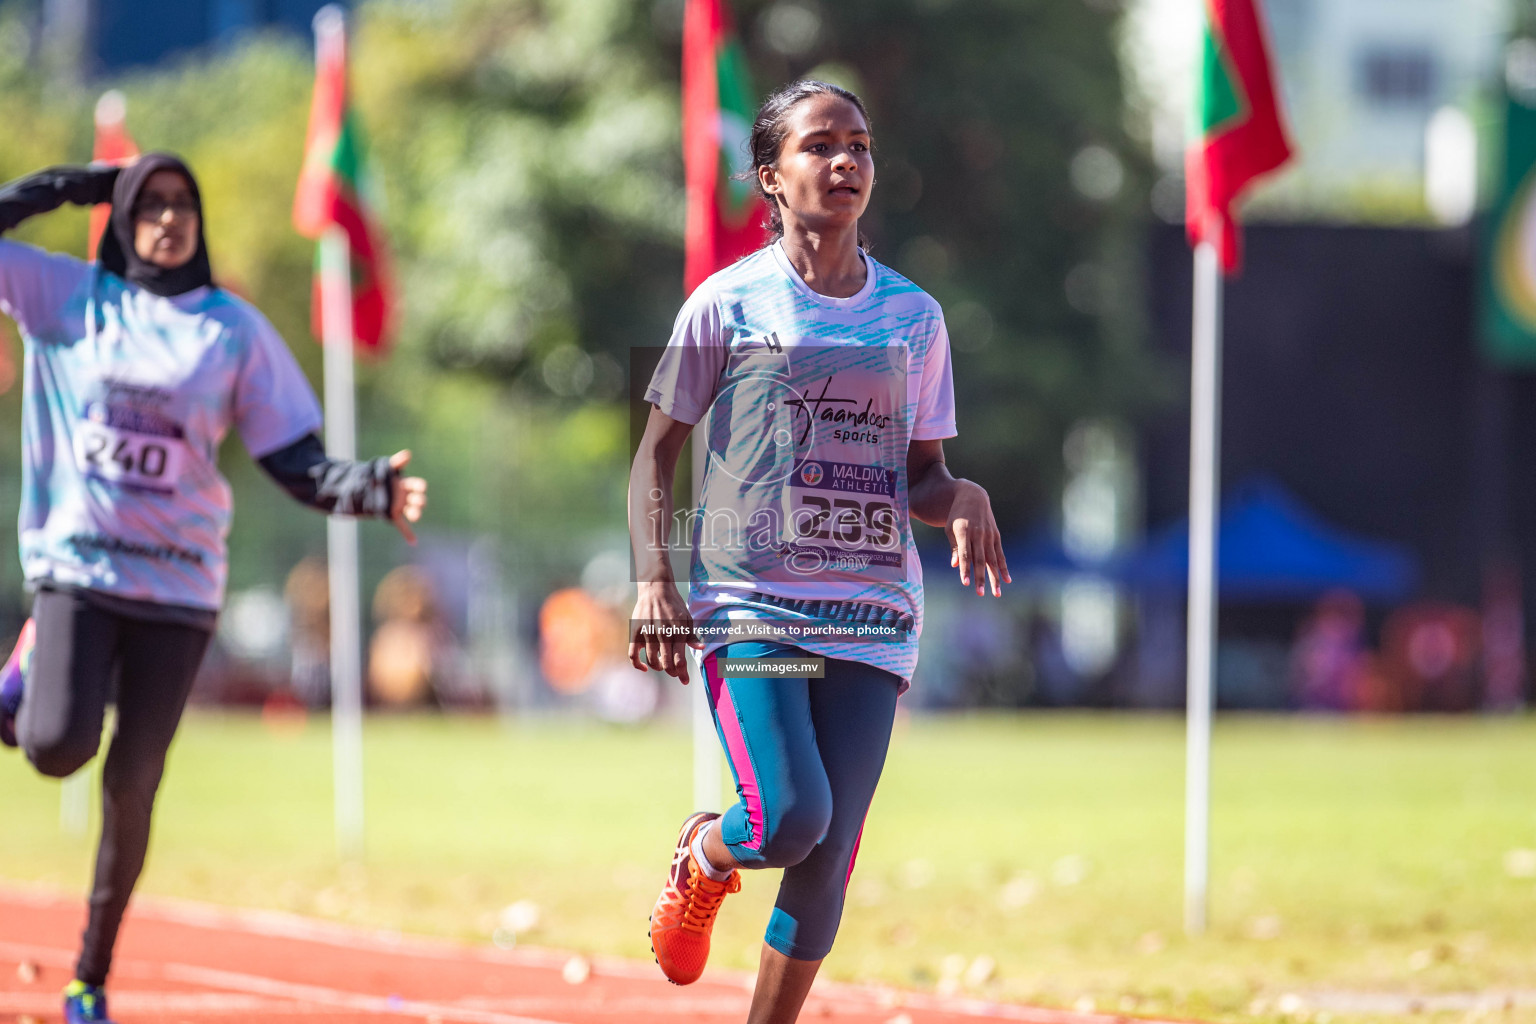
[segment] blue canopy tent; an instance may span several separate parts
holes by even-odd
[[[1250,479],[1228,494],[1220,507],[1217,580],[1221,598],[1254,601],[1312,599],[1331,589],[1349,589],[1367,600],[1401,601],[1413,591],[1418,578],[1417,559],[1401,545],[1356,537],[1328,524],[1272,479]],[[1187,587],[1189,555],[1188,522],[1183,519],[1153,534],[1141,548],[1120,561],[1113,575],[1131,587],[1146,589],[1181,589]]]

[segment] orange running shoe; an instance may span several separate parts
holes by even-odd
[[[677,985],[691,984],[701,976],[708,958],[712,930],[716,915],[725,895],[741,889],[740,871],[733,871],[725,882],[714,881],[701,872],[691,853],[690,847],[698,827],[720,816],[710,812],[694,812],[683,824],[667,880],[651,914],[649,933],[653,954],[667,979]]]

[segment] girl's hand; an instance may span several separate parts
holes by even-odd
[[[639,672],[655,668],[677,678],[686,686],[689,682],[686,648],[702,649],[703,644],[691,638],[693,620],[675,584],[670,581],[640,582],[638,599],[632,617],[631,627],[635,629],[628,650],[631,663]],[[641,625],[666,625],[679,633],[675,636],[639,635]]]
[[[415,545],[417,541],[416,536],[409,524],[420,520],[427,502],[427,482],[419,477],[396,477],[389,518],[410,544]],[[390,468],[398,473],[409,461],[412,453],[408,450],[402,450],[393,455],[389,461]]]
[[[1002,549],[1001,538],[985,489],[968,480],[957,480],[957,488],[945,527],[952,551],[951,565],[958,568],[961,582],[968,587],[974,584],[978,595],[984,594],[984,583],[989,581],[993,597],[1001,597],[1000,581],[1011,583]]]

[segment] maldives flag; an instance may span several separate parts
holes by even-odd
[[[98,101],[94,114],[95,135],[93,149],[93,161],[122,163],[140,154],[138,147],[126,130],[126,100],[121,92],[112,90],[103,94]],[[88,244],[88,258],[92,260],[96,258],[100,241],[110,220],[111,204],[104,203],[93,206],[90,213]]]
[[[1230,273],[1240,265],[1239,235],[1233,204],[1255,178],[1281,166],[1292,154],[1277,102],[1268,48],[1256,0],[1203,0],[1205,19],[1202,59],[1194,107],[1194,140],[1187,154],[1187,228],[1191,244],[1209,241],[1216,244],[1223,269]]]
[[[393,286],[383,232],[366,201],[367,171],[363,140],[348,103],[345,27],[339,15],[317,30],[317,74],[310,115],[304,161],[295,198],[293,220],[297,231],[316,240],[334,225],[344,230],[349,240],[354,337],[359,346],[376,352],[383,349],[392,325],[394,301]],[[312,326],[317,337],[323,337],[322,289],[317,269],[312,300]]]
[[[736,181],[733,176],[752,167],[748,142],[756,105],[748,76],[744,53],[735,35],[723,0],[686,0],[682,68],[682,118],[687,206],[685,237],[685,289],[690,292],[711,273],[760,248],[766,240],[765,213],[755,181]]]

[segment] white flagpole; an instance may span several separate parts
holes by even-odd
[[[338,850],[343,857],[354,858],[362,856],[364,827],[360,597],[357,521],[349,516],[330,516],[327,520],[330,603],[330,674],[332,706],[335,821]],[[344,229],[332,226],[320,240],[326,441],[328,456],[338,459],[356,459],[355,403],[350,248]],[[340,7],[327,4],[315,17],[317,60],[327,46],[345,46],[345,19]]]
[[[1185,837],[1185,931],[1191,935],[1203,933],[1207,926],[1210,836],[1210,751],[1217,602],[1217,513],[1220,478],[1221,280],[1215,245],[1204,241],[1195,247],[1192,358],[1188,632],[1187,637],[1187,723]]]

